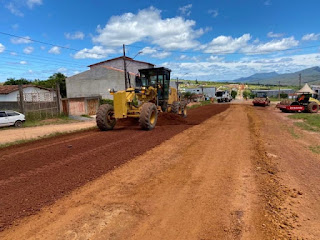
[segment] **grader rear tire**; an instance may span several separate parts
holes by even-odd
[[[315,102],[310,102],[307,107],[309,113],[317,113],[319,110],[319,105]]]
[[[141,111],[140,115],[139,120],[140,127],[144,130],[151,130],[155,127],[157,122],[158,112],[156,105],[150,102],[147,102],[142,105]]]
[[[116,119],[112,116],[114,116],[113,106],[109,104],[104,104],[100,106],[97,112],[96,119],[96,123],[99,129],[102,131],[112,130],[114,127],[116,123]]]
[[[182,112],[181,106],[180,102],[176,101],[174,101],[171,106],[171,112],[175,114],[181,114]]]

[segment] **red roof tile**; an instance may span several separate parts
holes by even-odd
[[[19,90],[19,85],[3,85],[1,86],[0,84],[0,94],[8,94]],[[52,91],[52,89],[48,89],[40,86],[37,86],[29,84],[30,85],[22,85],[23,88],[32,87],[36,87],[42,89],[49,90],[47,91]]]
[[[123,57],[121,56],[119,57],[118,57],[111,59],[103,61],[93,64],[92,64],[87,67],[90,67],[104,63],[112,61],[118,59],[122,59]],[[126,60],[133,61],[141,63],[149,64],[155,66],[155,64],[150,63],[141,61],[135,60],[129,57],[126,57]]]

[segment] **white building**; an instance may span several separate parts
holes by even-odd
[[[27,102],[48,102],[53,101],[56,96],[56,94],[53,90],[37,86],[31,85],[23,85],[24,100]],[[4,86],[0,86],[0,102],[18,102],[20,98],[19,90],[19,86],[17,85],[2,85]]]

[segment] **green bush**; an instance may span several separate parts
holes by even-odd
[[[104,104],[108,104],[113,105],[113,100],[111,99],[100,99],[100,105]]]
[[[280,93],[280,98],[283,99],[288,98],[288,94],[286,93],[282,93],[284,92]]]

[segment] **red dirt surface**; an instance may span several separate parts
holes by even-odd
[[[210,117],[226,110],[230,105],[210,105],[190,110],[186,119],[174,117],[170,114],[162,114],[159,118],[157,126],[153,131],[143,131],[136,125],[124,124],[120,123],[113,131],[103,132],[96,130],[92,130],[33,142],[17,146],[13,146],[0,150],[0,167],[1,171],[0,180],[0,232],[11,225],[17,219],[34,214],[43,207],[53,203],[58,199],[90,181],[97,178],[120,165],[145,152],[166,140],[190,127],[201,123]]]

